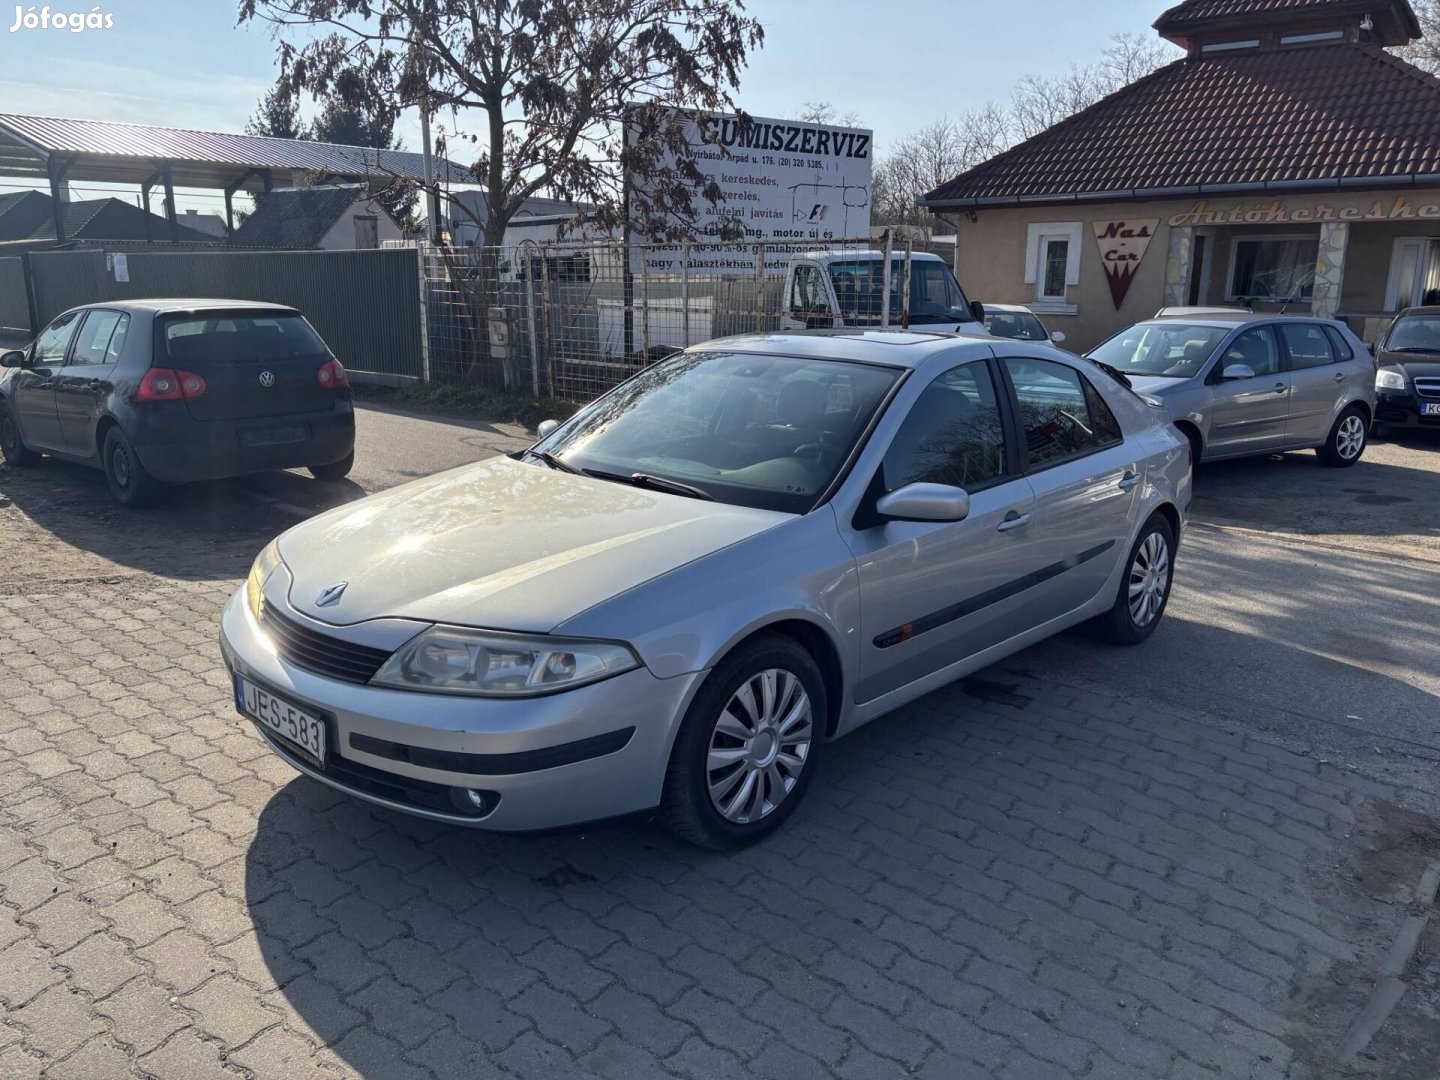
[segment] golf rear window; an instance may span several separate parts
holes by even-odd
[[[177,365],[279,360],[328,354],[327,347],[304,318],[297,314],[244,316],[219,313],[205,316],[184,316],[164,320],[161,331],[164,351]]]

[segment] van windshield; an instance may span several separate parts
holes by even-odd
[[[1216,348],[1230,332],[1231,328],[1165,320],[1139,323],[1117,334],[1087,354],[1090,358],[1109,365],[1127,375],[1141,375],[1174,378],[1193,378],[1199,373]]]
[[[941,261],[927,259],[911,261],[909,322],[913,325],[974,321],[968,302],[949,267]],[[884,259],[836,261],[830,264],[829,271],[842,318],[847,325],[879,325],[882,314]],[[892,259],[889,315],[892,323],[899,323],[902,313],[904,261]]]

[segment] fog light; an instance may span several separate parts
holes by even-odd
[[[456,810],[468,816],[484,816],[494,811],[500,799],[497,792],[460,787],[454,787],[449,790],[452,804]]]

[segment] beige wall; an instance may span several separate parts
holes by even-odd
[[[1078,309],[1075,314],[1039,313],[1047,328],[1067,334],[1066,347],[1083,352],[1130,323],[1152,316],[1162,304],[1173,221],[1208,235],[1208,288],[1201,293],[1201,303],[1224,304],[1230,266],[1231,240],[1236,236],[1269,232],[1315,234],[1323,221],[1349,221],[1350,228],[1340,312],[1379,311],[1383,306],[1392,243],[1396,236],[1440,235],[1440,189],[1406,189],[1347,193],[1310,193],[1279,197],[1263,195],[1240,198],[1198,198],[1090,204],[1086,203],[977,209],[973,223],[966,215],[946,214],[953,221],[957,216],[957,274],[969,297],[987,302],[1034,304],[1036,285],[1024,282],[1027,230],[1030,223],[1079,221],[1082,225],[1079,282],[1067,288],[1067,301]],[[1118,312],[1114,307],[1092,223],[1157,218],[1161,221]]]
[[[377,247],[388,240],[400,240],[404,238],[401,230],[378,202],[372,199],[368,202],[356,201],[335,223],[318,245],[319,250],[351,250],[355,248],[356,238],[354,220],[356,216],[374,215],[377,219]]]

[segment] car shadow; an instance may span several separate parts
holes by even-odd
[[[1122,704],[1126,677],[1073,710],[1071,682],[1050,680],[1047,664],[1077,643],[1065,634],[877,721],[833,746],[805,803],[777,835],[751,849],[723,856],[687,848],[643,816],[540,835],[493,835],[440,825],[377,809],[299,777],[265,803],[245,863],[245,888],[258,949],[283,998],[343,1067],[372,1080],[411,1075],[413,1066],[440,1075],[472,1075],[486,1061],[522,1077],[605,1076],[612,1009],[645,1007],[663,1044],[682,1017],[755,1031],[726,1001],[752,1002],[770,988],[791,999],[792,1016],[826,1038],[851,1038],[827,1025],[825,1009],[839,999],[885,992],[888,981],[847,983],[850,974],[887,966],[898,942],[933,961],[1002,949],[1090,957],[1094,942],[1002,909],[1016,866],[1043,868],[1075,844],[1074,826],[1058,803],[1030,806],[1037,792],[1069,774],[1092,781],[1071,787],[1141,837],[1152,823],[1126,797],[1152,783],[1142,759],[1120,763],[1136,773],[1131,783],[1092,783],[1118,770],[1112,735],[1128,724],[1137,745],[1196,737],[1209,723]],[[1287,665],[1339,686],[1354,678],[1354,668],[1253,636],[1178,621],[1161,628],[1183,652],[1203,633],[1212,647],[1253,656],[1259,668]],[[629,1075],[650,1075],[665,1051],[641,1052],[630,1047]],[[1437,697],[1389,679],[1414,709],[1440,710]],[[1140,952],[1102,959],[1145,975]],[[1173,840],[1181,821],[1154,820],[1159,836]],[[882,1012],[869,1011],[887,1033],[903,1035]],[[1130,915],[1116,911],[1115,931],[1123,940]],[[1175,873],[1187,870],[1179,844]],[[578,1066],[553,1045],[571,1047]]]
[[[124,570],[140,571],[174,579],[240,578],[263,545],[296,522],[297,514],[278,505],[282,503],[312,513],[359,498],[365,492],[351,481],[321,482],[299,473],[272,473],[229,480],[168,486],[155,506],[129,510],[115,502],[100,471],[48,458],[25,470],[0,464],[0,513],[22,516],[6,521],[7,538],[26,538],[0,553],[0,580],[22,581],[31,576],[89,576]]]

